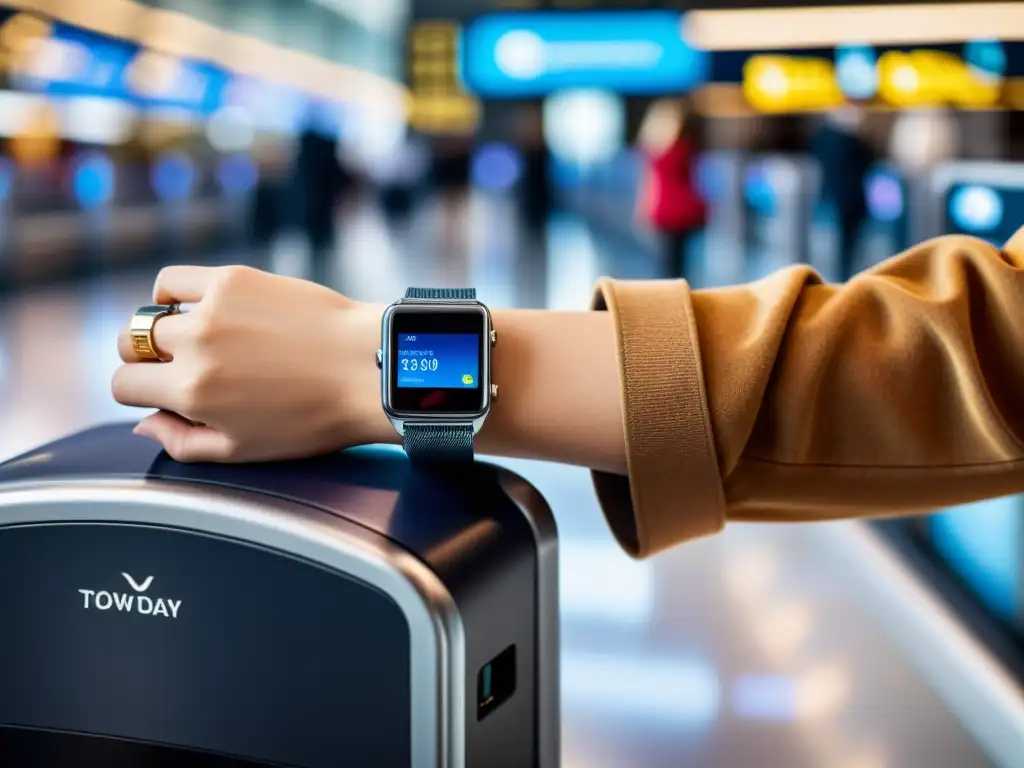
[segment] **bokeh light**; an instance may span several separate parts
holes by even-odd
[[[522,162],[520,154],[510,145],[503,143],[491,143],[483,146],[478,150],[474,158],[472,175],[475,184],[481,189],[496,192],[507,190],[516,184],[520,177],[522,170]]]
[[[95,209],[108,204],[114,195],[116,184],[116,171],[113,163],[108,155],[95,151],[89,151],[81,154],[72,160],[72,181],[74,194],[79,205],[86,209]]]
[[[953,221],[958,228],[970,233],[985,233],[998,227],[1002,221],[1004,213],[1004,206],[1000,194],[990,187],[979,185],[969,185],[957,189],[950,197],[950,213]]]
[[[180,202],[190,197],[196,182],[196,170],[194,162],[185,152],[173,151],[161,155],[154,164],[151,175],[151,183],[154,191],[160,200],[167,202]]]
[[[223,157],[219,160],[217,168],[217,180],[221,189],[230,196],[244,195],[252,191],[257,185],[259,178],[259,169],[252,156],[246,153],[241,152]]]

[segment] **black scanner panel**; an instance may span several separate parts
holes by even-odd
[[[250,768],[280,765],[296,768],[549,768],[559,761],[557,535],[550,510],[535,489],[511,472],[482,462],[456,470],[412,465],[396,450],[371,446],[299,461],[249,465],[179,464],[124,424],[89,428],[0,465],[0,766]],[[484,669],[509,670],[495,689],[482,718],[477,681]],[[516,662],[507,668],[497,663],[510,648]]]
[[[50,524],[7,529],[0,538],[0,612],[5,626],[0,635],[0,724],[125,738],[231,755],[260,763],[319,768],[410,765],[410,634],[403,612],[388,595],[351,577],[249,544],[189,532],[132,525]],[[143,765],[150,746],[116,744],[107,739],[75,741],[76,766]],[[0,766],[55,765],[45,754],[26,751],[59,749],[60,741],[33,739],[30,731],[0,734]],[[208,757],[194,765],[215,766]]]

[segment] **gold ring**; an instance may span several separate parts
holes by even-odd
[[[177,304],[140,307],[134,315],[130,325],[130,333],[133,350],[137,356],[145,360],[159,360],[163,359],[156,348],[153,339],[153,332],[156,322],[162,317],[179,314],[181,305]]]

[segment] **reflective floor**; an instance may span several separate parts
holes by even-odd
[[[864,525],[842,524],[802,527],[734,526],[717,538],[698,542],[646,562],[633,562],[619,551],[604,524],[586,471],[532,462],[507,461],[545,494],[559,519],[562,541],[564,768],[803,768],[1021,768],[1024,764],[1024,697]],[[373,209],[363,209],[348,222],[328,279],[357,299],[392,301],[409,284],[473,284],[488,304],[584,308],[597,275],[656,277],[659,269],[649,252],[597,236],[571,217],[554,220],[543,237],[548,255],[521,231],[502,203],[476,199],[470,207],[468,242],[449,236],[442,210],[432,207],[404,227],[388,226]],[[0,459],[97,422],[140,416],[111,401],[108,380],[119,362],[113,340],[133,309],[149,299],[152,273],[110,277],[9,298],[0,308]],[[283,241],[268,257],[276,270],[303,275],[310,268],[300,248]]]

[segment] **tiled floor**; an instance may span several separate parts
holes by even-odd
[[[559,519],[562,537],[564,768],[968,768],[1024,766],[1024,700],[862,525],[850,524],[804,527],[733,526],[725,534],[643,562],[632,562],[617,549],[602,520],[586,472],[557,466],[509,461],[546,495]],[[416,282],[469,282],[492,305],[584,307],[597,274],[651,278],[657,271],[644,252],[610,253],[610,246],[573,219],[555,220],[547,231],[547,256],[523,243],[513,219],[499,202],[473,201],[469,242],[438,257],[439,210],[431,207],[400,236],[370,209],[345,223],[334,275],[335,283],[357,298],[388,301]],[[107,383],[119,360],[112,340],[133,309],[148,300],[151,274],[111,278],[13,297],[0,307],[0,460],[84,426],[140,415],[111,402]],[[302,253],[283,245],[272,259],[278,270],[302,273]]]

